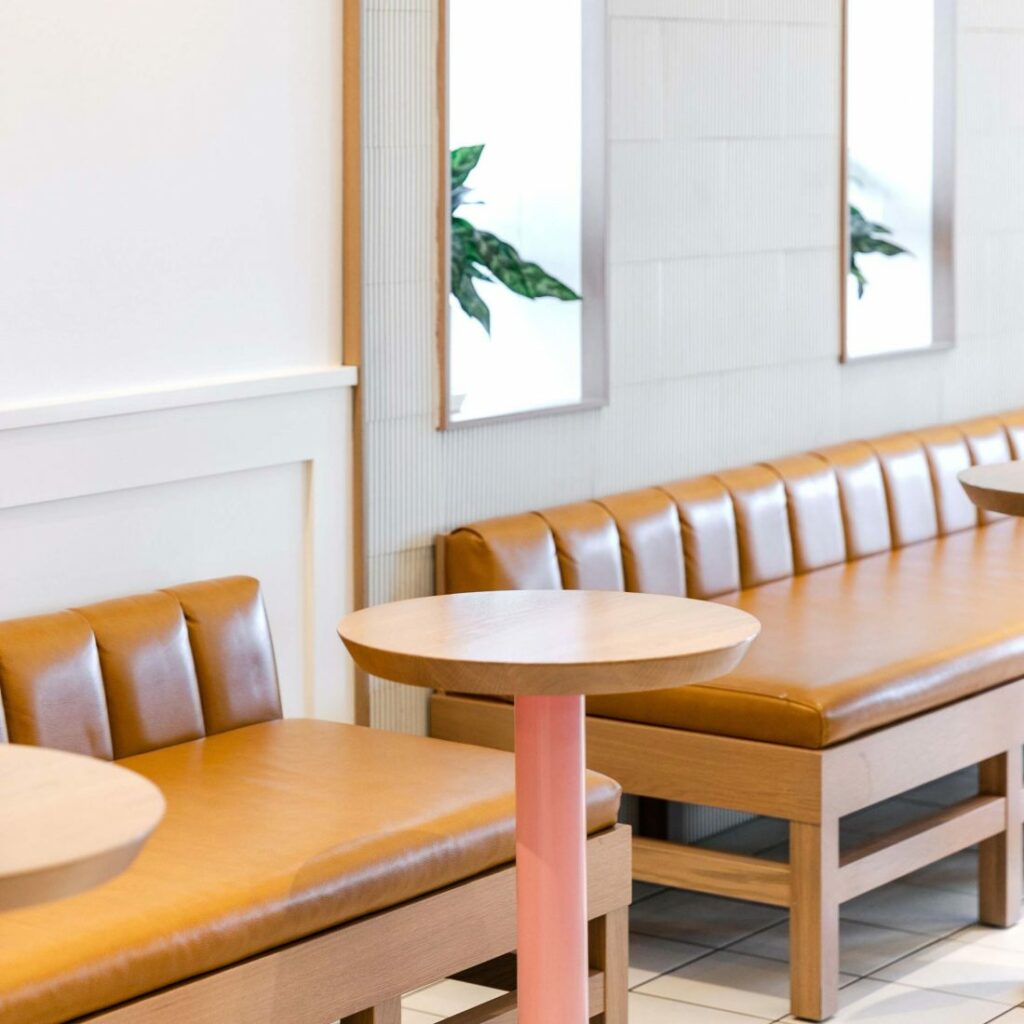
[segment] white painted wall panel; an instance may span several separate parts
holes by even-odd
[[[351,606],[351,389],[356,373],[341,368],[341,3],[334,0],[148,1],[6,0],[0,6],[0,617],[31,614],[211,576],[240,573],[261,577],[272,623],[287,713],[352,719],[351,669],[334,631],[337,620]]]
[[[0,510],[0,560],[4,567],[5,586],[0,591],[0,618],[51,611],[110,597],[144,592],[158,586],[235,574],[258,576],[265,589],[268,611],[275,626],[275,646],[287,714],[303,714],[305,669],[302,627],[304,604],[304,525],[307,508],[307,467],[302,462],[286,465]]]
[[[334,364],[340,358],[341,146],[341,4],[331,0],[227,0],[82,3],[78,0],[5,0],[0,6],[0,380],[0,404]]]
[[[350,534],[351,498],[351,385],[343,381],[319,390],[287,390],[258,398],[226,398],[218,388],[202,403],[203,389],[196,389],[190,405],[10,428],[0,430],[0,618],[36,614],[195,580],[237,574],[257,576],[263,585],[274,637],[286,714],[353,719],[351,667],[334,632],[337,621],[351,607]]]

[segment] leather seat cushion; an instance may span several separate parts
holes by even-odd
[[[155,782],[167,797],[167,816],[133,866],[111,883],[66,901],[0,914],[0,1019],[6,1024],[50,1024],[94,1011],[427,893],[511,861],[514,856],[513,759],[505,752],[312,720],[281,720],[248,726],[120,761]],[[594,832],[616,821],[620,792],[616,783],[592,773],[588,777],[588,827]]]
[[[718,599],[748,611],[761,621],[763,630],[736,672],[713,683],[664,691],[591,699],[587,707],[591,714],[708,733],[813,748],[828,746],[1024,676],[1024,522],[1004,521],[749,589]]]

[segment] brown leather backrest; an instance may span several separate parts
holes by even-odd
[[[782,479],[767,466],[758,465],[719,473],[718,477],[730,494],[735,513],[740,564],[741,584],[745,589],[794,575],[793,548],[788,518],[786,492]]]
[[[821,449],[817,454],[828,463],[836,475],[848,559],[856,559],[892,549],[892,538],[886,494],[886,487],[880,464],[871,446],[860,441]]]
[[[108,759],[125,757],[282,716],[272,641],[258,581],[247,577],[233,577],[190,584],[48,615],[0,622],[0,740],[51,747]]]
[[[714,477],[706,476],[667,485],[663,489],[675,501],[680,520],[683,542],[684,560],[689,596],[700,599],[707,599],[737,590],[740,586],[740,561],[735,507],[725,483]]]
[[[1015,432],[1019,430],[1022,415],[1018,412],[1007,416],[1003,421],[994,417],[979,419],[963,424],[962,428],[967,442],[972,464],[981,465],[1005,462],[1014,459],[1024,458],[1024,451],[1020,450]],[[1004,518],[1000,513],[982,511],[981,522],[989,522]]]
[[[632,592],[656,593],[672,596],[685,596],[685,571],[678,513],[674,502],[664,491],[652,489],[615,495],[599,501],[615,521],[622,552],[625,588]]]
[[[498,589],[607,589],[675,594],[707,599],[974,527],[998,517],[980,516],[959,485],[957,474],[969,465],[1024,458],[1024,409],[999,416],[830,447],[809,453],[596,500],[472,524],[454,530],[444,538],[441,578],[446,592]]]
[[[771,462],[766,465],[781,479],[784,486],[793,550],[795,572],[803,573],[846,561],[847,553],[838,479],[835,469],[822,456],[809,454]]]

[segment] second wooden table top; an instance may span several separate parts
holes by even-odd
[[[361,610],[343,618],[338,631],[356,662],[373,675],[408,684],[486,695],[540,695],[614,693],[667,688],[705,681],[727,674],[739,663],[761,626],[751,615],[724,605],[669,596],[615,592],[547,591],[498,591],[419,598]]]
[[[1024,461],[974,466],[959,473],[959,479],[971,500],[982,509],[1014,516],[1024,516]]]
[[[165,801],[158,788],[147,779],[116,764],[58,750],[0,743],[0,809],[4,818],[0,840],[0,912],[74,894],[110,880],[129,865],[164,815]]]

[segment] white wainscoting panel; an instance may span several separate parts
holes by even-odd
[[[274,636],[286,714],[353,719],[351,667],[334,630],[337,621],[351,605],[351,370],[333,368],[307,374],[282,376],[275,388],[268,379],[189,388],[172,401],[159,392],[150,401],[138,394],[55,405],[49,422],[36,413],[29,424],[0,410],[0,618],[39,613],[192,580],[246,573],[261,578]]]

